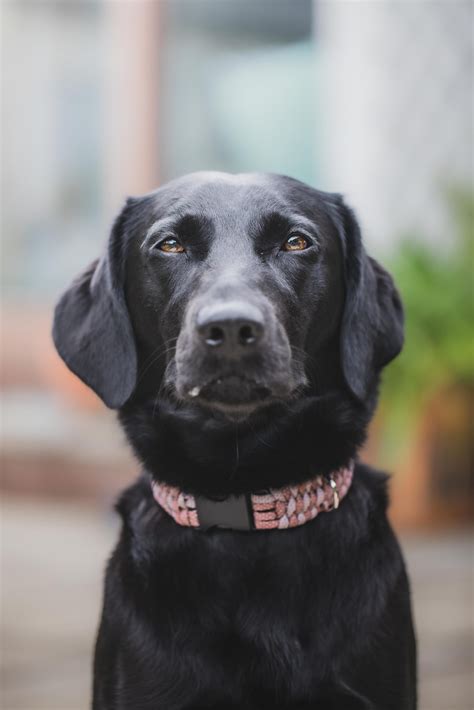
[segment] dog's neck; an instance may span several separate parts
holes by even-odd
[[[286,405],[273,405],[251,419],[237,424],[211,416],[204,410],[193,408],[186,409],[171,400],[152,400],[128,405],[121,410],[120,419],[137,456],[153,479],[202,496],[227,496],[231,494],[247,494],[269,488],[280,488],[305,482],[319,475],[328,476],[334,471],[347,465],[354,457],[364,440],[371,410],[337,393],[320,397],[307,396]]]
[[[201,529],[218,528],[252,531],[257,530],[281,530],[301,526],[314,519],[318,514],[338,509],[340,502],[346,495],[351,485],[354,465],[352,460],[349,465],[331,473],[328,477],[318,476],[307,482],[281,488],[270,488],[258,493],[233,495],[218,499],[189,494],[185,490],[153,480],[152,485],[153,494],[156,501],[179,525]]]

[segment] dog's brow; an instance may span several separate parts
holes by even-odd
[[[289,221],[292,227],[296,229],[300,228],[309,232],[314,233],[317,229],[317,225],[313,222],[304,216],[299,214],[293,214],[289,216]]]
[[[263,223],[263,229],[270,228],[277,226],[278,224],[287,228],[297,230],[299,229],[309,233],[314,236],[317,231],[317,225],[312,221],[300,213],[286,212],[275,212],[264,216]]]
[[[174,227],[175,223],[175,217],[167,217],[158,220],[152,224],[150,228],[147,231],[145,238],[139,248],[144,248],[150,239],[157,234],[165,231],[170,230]]]

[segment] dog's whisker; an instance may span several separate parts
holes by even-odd
[[[137,379],[137,384],[142,381],[142,380],[145,375],[149,370],[162,356],[172,352],[176,352],[176,345],[168,346],[168,342],[177,341],[177,337],[165,341],[164,345],[161,345],[152,352],[148,357],[143,364],[143,369],[141,370]]]
[[[154,401],[152,413],[152,421],[155,417],[156,411],[159,402],[165,390],[167,385],[166,378],[167,371],[169,367],[173,362],[171,359],[166,367],[164,375],[160,382]]]

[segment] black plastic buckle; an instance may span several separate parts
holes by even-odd
[[[195,496],[197,514],[201,529],[208,529],[213,527],[249,531],[254,529],[253,515],[252,511],[250,497],[247,495],[244,494],[236,496],[232,495],[222,500],[213,500],[205,497]]]

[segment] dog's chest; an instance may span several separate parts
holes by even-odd
[[[357,659],[380,640],[379,621],[389,590],[400,571],[399,554],[388,538],[378,535],[377,544],[369,545],[359,515],[356,526],[350,524],[353,516],[347,504],[335,514],[320,515],[315,521],[289,531],[262,532],[200,531],[176,525],[150,501],[149,506],[138,505],[125,519],[124,532],[109,569],[106,615],[115,629],[119,617],[123,624],[119,653],[131,699],[136,688],[145,689],[154,702],[170,692],[186,691],[186,703],[175,707],[190,707],[187,693],[193,691],[202,706],[202,698],[218,698],[223,708],[224,698],[240,701],[243,708],[251,697],[258,707],[271,707],[275,695],[298,703],[303,698],[318,698],[329,678],[346,677]]]
[[[184,665],[192,666],[198,657],[201,681],[206,677],[203,667],[218,669],[225,682],[240,687],[247,685],[275,690],[279,686],[303,689],[323,675],[330,643],[334,643],[332,608],[338,605],[338,593],[332,575],[321,572],[325,559],[307,542],[311,536],[308,530],[300,530],[290,534],[258,535],[212,533],[204,536],[194,531],[184,531],[188,544],[178,543],[175,556],[168,547],[153,561],[153,573],[148,575],[147,607],[160,656],[165,658],[170,648],[178,649]]]

